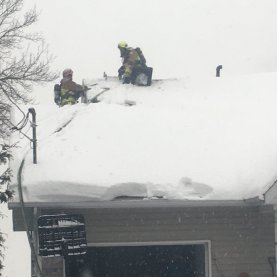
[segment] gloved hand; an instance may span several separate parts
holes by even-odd
[[[59,96],[55,96],[54,98],[54,102],[59,106],[60,106],[60,97]]]
[[[119,80],[121,80],[124,73],[124,68],[122,65],[118,70],[118,76]]]
[[[84,85],[83,88],[84,92],[85,91],[91,90],[91,88],[90,88],[86,85]]]
[[[74,97],[76,100],[77,101],[83,92],[84,91],[75,91],[73,97],[74,95]]]
[[[131,78],[127,76],[126,75],[123,79],[123,84],[129,84],[131,80]]]

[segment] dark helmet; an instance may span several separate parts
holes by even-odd
[[[63,77],[66,77],[64,78],[68,77],[72,77],[73,73],[73,70],[69,68],[65,69],[63,71]]]

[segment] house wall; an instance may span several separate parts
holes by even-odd
[[[252,277],[268,277],[272,276],[272,270],[268,261],[268,257],[274,256],[274,212],[272,206],[234,206],[226,207],[176,207],[134,208],[115,208],[60,210],[40,210],[41,214],[70,213],[80,213],[84,215],[86,223],[86,228],[87,240],[89,244],[106,243],[144,242],[181,241],[188,241],[207,240],[211,241],[212,277],[236,277],[242,272],[246,272]]]

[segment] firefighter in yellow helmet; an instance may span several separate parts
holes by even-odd
[[[54,100],[56,104],[60,106],[76,104],[79,97],[84,95],[84,88],[80,85],[76,83],[72,80],[73,76],[73,72],[72,69],[68,68],[63,71],[63,77],[60,82],[60,85],[55,85],[54,91],[55,95],[55,96]]]
[[[147,70],[146,61],[144,56],[140,49],[141,48],[136,48],[128,47],[128,44],[125,42],[119,42],[118,44],[118,48],[120,51],[120,55],[122,59],[122,65],[119,69],[118,72],[118,76],[120,80],[123,80],[123,83],[126,84],[130,83],[135,84],[135,80],[138,72],[146,71]]]

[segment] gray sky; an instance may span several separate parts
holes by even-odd
[[[117,47],[118,42],[124,40],[131,46],[140,46],[145,54],[149,66],[154,67],[154,78],[167,77],[185,77],[189,75],[214,75],[217,64],[223,64],[225,74],[234,74],[273,71],[277,68],[277,58],[276,54],[277,44],[277,5],[275,0],[249,0],[245,1],[237,0],[230,1],[226,0],[174,0],[170,1],[166,0],[119,0],[115,1],[91,0],[82,0],[78,2],[71,0],[64,0],[56,1],[54,6],[51,1],[41,0],[24,0],[29,6],[35,5],[41,13],[40,20],[36,27],[41,30],[52,52],[56,57],[55,67],[59,70],[70,66],[75,72],[75,77],[79,79],[101,76],[105,70],[110,75],[115,75],[120,64],[119,53]]]

